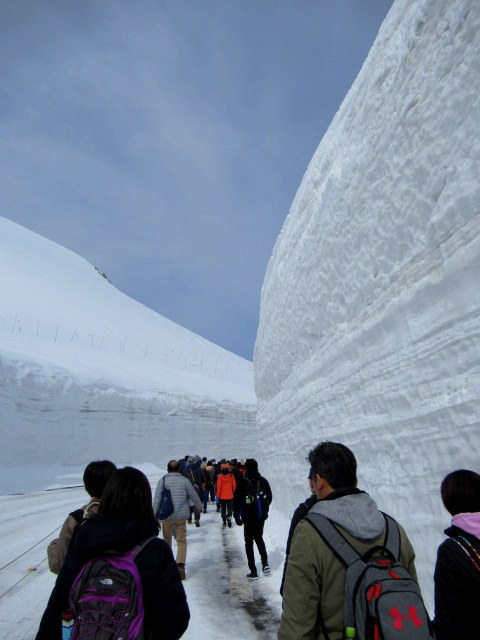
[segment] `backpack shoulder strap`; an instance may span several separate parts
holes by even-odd
[[[84,517],[84,513],[83,509],[80,508],[70,513],[69,515],[73,517],[76,522],[76,524],[80,524],[83,521]]]
[[[152,541],[158,539],[158,537],[156,536],[151,536],[145,540],[141,543],[137,544],[132,550],[130,553],[131,553],[131,558],[134,562],[135,559],[142,550]]]
[[[361,556],[338,530],[328,518],[317,513],[309,512],[305,518],[317,531],[327,545],[343,563],[347,567],[356,562]]]
[[[397,561],[399,561],[400,557],[401,546],[400,533],[398,525],[396,521],[392,517],[385,513],[381,512],[385,520],[385,537],[383,545],[384,549],[385,548],[394,556]]]

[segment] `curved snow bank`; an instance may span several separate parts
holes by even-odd
[[[0,491],[36,488],[36,477],[44,487],[49,465],[62,465],[69,469],[99,457],[157,463],[187,453],[218,454],[225,446],[223,433],[244,432],[247,439],[254,424],[256,403],[253,385],[252,364],[170,321],[118,291],[84,259],[60,246],[0,216],[0,402],[1,466]],[[14,468],[25,468],[23,475],[14,472]],[[44,465],[44,472],[28,465]]]
[[[308,167],[271,258],[262,292],[261,317],[254,358],[259,427],[268,457],[265,462],[284,497],[285,514],[307,493],[305,456],[312,445],[323,439],[341,440],[352,447],[359,459],[359,481],[385,509],[401,519],[414,540],[424,583],[432,576],[435,548],[448,519],[440,503],[438,484],[445,473],[457,467],[478,468],[480,377],[479,331],[480,327],[480,179],[480,64],[480,4],[466,0],[397,0],[386,20],[364,66]],[[287,488],[282,482],[293,475],[297,479]]]

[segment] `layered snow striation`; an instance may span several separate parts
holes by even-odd
[[[125,461],[152,462],[203,451],[214,455],[223,452],[225,434],[234,430],[247,436],[254,427],[256,398],[254,393],[252,364],[170,321],[120,292],[87,261],[68,250],[4,218],[0,218],[0,423],[2,445],[0,452],[0,491],[18,491],[54,484],[51,469],[71,468],[102,457]]]
[[[305,455],[313,445],[324,439],[342,441],[353,449],[358,458],[360,486],[370,492],[382,508],[400,518],[416,546],[421,579],[430,596],[435,551],[449,517],[440,504],[439,485],[444,475],[457,467],[479,469],[478,456],[480,401],[480,224],[480,3],[466,0],[396,0],[361,71],[309,165],[274,250],[262,290],[260,323],[254,356],[259,428],[264,446],[264,463],[287,515],[307,492]]]

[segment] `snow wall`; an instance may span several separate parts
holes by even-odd
[[[82,382],[64,372],[57,371],[49,377],[42,367],[5,360],[0,357],[0,406],[2,445],[0,456],[0,493],[21,492],[58,486],[80,485],[85,465],[91,460],[109,458],[119,465],[132,464],[140,466],[149,461],[164,470],[169,459],[182,457],[187,454],[214,455],[219,459],[232,451],[231,431],[243,434],[246,440],[254,438],[255,408],[232,401],[203,398],[185,394],[166,393],[162,390],[149,393],[118,387],[100,380],[92,383]]]
[[[180,326],[123,294],[82,257],[0,216],[0,474],[0,493],[38,489],[57,485],[80,484],[85,464],[94,459],[110,458],[118,464],[154,464],[164,470],[169,459],[195,454],[220,457],[232,453],[232,432],[249,442],[255,439],[255,399],[252,364]]]
[[[258,404],[257,427],[263,443],[262,468],[279,497],[275,503],[287,516],[308,493],[306,455],[312,446],[325,439],[344,442],[357,454],[360,487],[366,489],[382,508],[401,520],[415,545],[420,578],[430,604],[436,548],[450,519],[440,502],[439,485],[445,474],[460,467],[480,470],[478,447],[480,440],[480,224],[480,4],[474,0],[396,0],[361,71],[314,156],[303,179],[270,260],[262,292],[261,314],[254,359]]]

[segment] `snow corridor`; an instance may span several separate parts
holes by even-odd
[[[274,574],[250,583],[246,578],[247,569],[243,538],[243,528],[233,525],[232,529],[222,528],[222,522],[214,504],[208,503],[208,514],[202,514],[200,527],[188,526],[187,579],[184,583],[191,614],[189,627],[183,637],[187,640],[236,637],[240,640],[269,640],[275,638],[280,616],[280,601],[277,578],[281,575],[281,554],[276,550],[270,560]],[[56,577],[49,571],[46,555],[48,543],[57,536],[61,525],[69,512],[84,504],[86,496],[83,486],[19,495],[0,496],[0,536],[2,540],[0,551],[0,617],[3,636],[17,640],[33,640]]]

